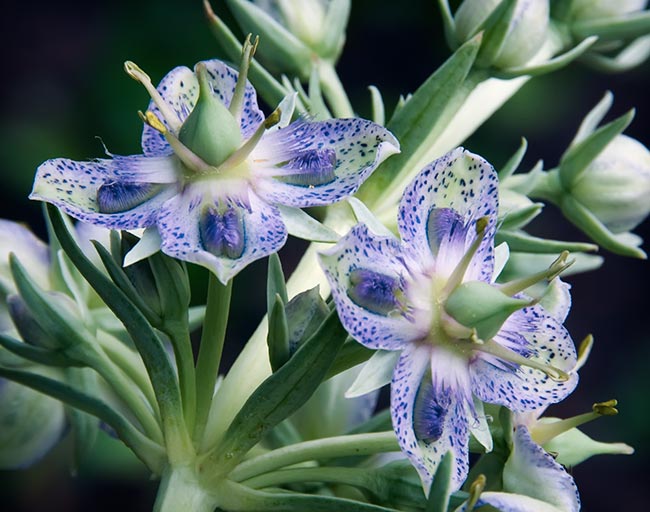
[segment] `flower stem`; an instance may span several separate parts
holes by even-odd
[[[180,511],[193,512],[210,512],[214,511],[217,505],[216,497],[211,494],[199,484],[198,479],[190,467],[184,466],[175,468],[167,467],[163,473],[161,482],[154,506],[154,512],[176,512]]]
[[[281,448],[248,460],[242,463],[231,472],[230,476],[231,480],[240,481],[247,480],[255,476],[270,472],[283,467],[307,461],[318,459],[328,459],[336,457],[366,455],[399,450],[398,441],[393,431],[374,433],[340,436],[299,443]]]
[[[201,442],[211,406],[221,358],[225,336],[229,313],[232,288],[232,280],[225,285],[220,282],[214,274],[210,273],[206,310],[196,370],[196,388],[197,392],[196,409],[196,420],[194,430],[194,439],[197,446]]]
[[[188,430],[191,431],[194,425],[196,413],[196,378],[194,364],[194,357],[189,332],[189,328],[187,322],[183,322],[163,327],[164,331],[170,339],[173,347],[178,370],[182,404],[185,422]]]
[[[322,90],[328,102],[335,117],[340,118],[349,118],[354,117],[354,112],[344,88],[334,67],[333,63],[323,60],[318,60],[315,64],[318,68],[319,77]]]
[[[293,483],[309,482],[338,483],[371,490],[375,490],[373,486],[369,485],[370,472],[364,468],[326,467],[313,467],[307,468],[303,467],[294,469],[285,469],[263,474],[247,480],[241,483],[251,488],[258,489]]]

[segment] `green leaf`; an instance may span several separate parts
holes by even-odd
[[[267,313],[270,315],[274,307],[276,296],[278,294],[283,304],[288,304],[288,299],[286,287],[286,282],[280,259],[277,253],[274,253],[269,256],[268,262],[266,295],[267,303]]]
[[[51,378],[21,370],[17,370],[0,367],[0,377],[14,381],[59,400],[78,409],[94,416],[105,422],[114,429],[122,441],[133,450],[136,454],[153,472],[160,472],[165,461],[165,455],[162,447],[149,439],[133,427],[126,418],[103,401],[71,386]]]
[[[336,313],[332,312],[314,335],[302,345],[289,361],[269,377],[256,389],[245,403],[228,428],[221,443],[208,454],[209,462],[223,474],[232,469],[261,438],[268,431],[298,409],[313,393],[324,378],[348,334],[341,324]]]
[[[289,70],[304,79],[308,78],[311,67],[311,59],[312,51],[301,41],[273,18],[263,9],[248,0],[225,0],[244,33],[258,34],[264,42],[257,51],[271,64],[281,70]]]
[[[613,94],[608,90],[603,97],[598,103],[584,118],[575,136],[570,145],[572,147],[583,141],[594,132],[599,124],[608,112],[613,103]]]
[[[48,204],[47,211],[55,233],[62,247],[72,262],[108,306],[124,324],[143,360],[156,394],[164,424],[163,429],[174,436],[185,428],[178,424],[182,421],[181,397],[175,371],[171,364],[169,357],[160,339],[140,311],[132,304],[124,293],[105,275],[88,260],[76,243],[66,227],[61,214],[56,207]]]
[[[447,126],[453,116],[462,105],[463,100],[473,88],[472,83],[465,83],[481,44],[480,34],[464,44],[437,70],[422,84],[411,98],[395,112],[387,127],[400,141],[401,153],[393,156],[380,166],[363,185],[357,195],[363,201],[371,208],[392,184],[399,186],[400,175],[421,167],[422,162],[426,163],[430,158],[427,153],[428,149]]]
[[[436,470],[429,492],[429,496],[425,511],[428,512],[442,512],[447,510],[449,503],[451,493],[452,473],[454,466],[454,457],[452,452],[448,451],[443,457]]]
[[[290,358],[288,327],[284,304],[279,294],[276,294],[274,303],[269,315],[268,320],[269,324],[267,340],[269,355],[269,359],[272,370],[274,372],[281,368]]]
[[[330,310],[320,295],[319,286],[313,288],[300,293],[291,299],[285,308],[289,330],[289,347],[292,354],[308,339],[313,335],[329,314]]]
[[[381,125],[385,125],[385,109],[383,100],[380,90],[375,86],[372,85],[367,88],[370,92],[371,97],[372,113],[372,118],[373,122]]]
[[[489,66],[497,59],[502,50],[511,28],[515,11],[517,0],[504,0],[499,3],[484,22],[476,29],[476,33],[483,32],[483,41],[478,55],[476,59],[478,63]]]
[[[340,52],[345,38],[345,31],[348,21],[351,4],[351,0],[330,0],[327,9],[327,13],[323,23],[325,29],[323,35],[322,40],[318,45],[318,49],[321,57],[335,59]]]
[[[620,51],[617,55],[611,56],[603,55],[592,51],[581,58],[582,63],[586,64],[597,71],[605,73],[619,73],[627,71],[644,63],[650,55],[650,36],[642,36],[633,41]]]
[[[522,231],[508,231],[502,230],[497,232],[495,239],[495,244],[506,242],[511,252],[527,252],[549,254],[556,254],[566,250],[572,252],[593,252],[599,250],[596,245],[588,243],[551,240],[532,236]]]
[[[643,11],[629,14],[618,17],[609,17],[578,21],[574,22],[571,26],[571,30],[574,36],[579,39],[583,39],[589,36],[597,36],[604,40],[616,40],[620,39],[629,40],[646,35],[650,33],[650,12],[645,10]]]
[[[603,126],[588,136],[579,143],[569,148],[564,154],[560,162],[559,169],[560,180],[565,190],[571,190],[572,187],[591,163],[605,148],[613,139],[624,131],[631,122],[634,117],[635,111],[632,109],[622,116]]]
[[[251,60],[249,71],[249,79],[254,84],[257,91],[269,105],[277,105],[289,91],[284,88],[274,77],[255,60]],[[222,47],[228,59],[234,62],[238,62],[241,58],[242,46],[234,35],[227,26],[213,11],[208,0],[204,0],[204,10],[209,23],[209,26],[213,34]]]
[[[528,145],[527,140],[523,137],[522,137],[520,146],[514,154],[510,158],[506,163],[498,172],[499,181],[503,181],[510,176],[515,172],[521,163],[526,152]]]
[[[595,44],[598,39],[595,35],[586,38],[570,50],[545,62],[538,65],[509,68],[501,71],[495,70],[493,76],[500,79],[511,79],[523,76],[538,76],[550,73],[558,70],[569,64],[582,55]]]
[[[0,345],[7,350],[20,357],[32,362],[49,366],[58,366],[62,367],[71,366],[83,366],[83,364],[68,357],[60,351],[50,350],[44,348],[33,346],[19,340],[13,338],[4,333],[0,333]]]
[[[448,47],[454,50],[458,47],[458,42],[456,38],[456,30],[455,23],[448,0],[438,0],[439,7],[441,12],[446,43],[447,43]]]
[[[364,423],[352,429],[348,432],[345,433],[349,435],[387,431],[392,429],[392,421],[390,409],[385,409],[377,413]]]
[[[507,212],[501,220],[501,224],[499,228],[500,231],[506,231],[510,232],[522,228],[531,222],[534,218],[538,216],[545,205],[542,203],[534,203],[530,205],[514,211]]]
[[[73,442],[73,465],[72,470],[74,474],[81,463],[93,447],[96,440],[99,428],[99,422],[97,418],[79,410],[74,407],[69,407],[67,413],[72,428]],[[77,389],[82,389],[87,393],[94,396],[99,395],[99,391],[97,381],[97,376],[95,372],[87,368],[85,369],[68,369],[65,373],[65,380],[73,387]]]
[[[344,371],[368,360],[376,352],[349,338],[343,345],[334,362],[328,371],[326,377],[328,379]]]

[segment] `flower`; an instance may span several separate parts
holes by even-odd
[[[300,120],[290,124],[293,97],[288,97],[266,121],[258,107],[255,91],[242,75],[218,60],[198,62],[194,72],[185,67],[177,67],[164,77],[156,90],[148,76],[132,63],[125,64],[128,72],[147,87],[153,99],[146,114],[142,140],[143,154],[80,162],[64,159],[47,160],[38,169],[31,198],[51,202],[79,220],[114,229],[155,228],[160,236],[160,248],[168,255],[210,268],[224,284],[249,263],[276,251],[286,242],[287,230],[282,213],[288,209],[329,204],[355,192],[366,177],[388,156],[398,151],[398,142],[385,128],[363,119],[343,119],[315,122]],[[254,48],[248,45],[246,58],[250,59]]]
[[[577,375],[568,373],[576,363],[576,351],[564,326],[538,304],[534,305],[520,292],[544,278],[552,278],[565,266],[561,261],[551,266],[548,272],[502,285],[494,285],[494,238],[498,206],[497,176],[492,166],[479,157],[459,147],[423,169],[405,191],[399,206],[398,225],[401,241],[391,237],[373,235],[365,225],[358,225],[333,248],[321,254],[321,263],[327,275],[341,321],[352,337],[369,348],[402,352],[392,374],[391,413],[401,449],[417,469],[427,491],[439,460],[450,450],[454,455],[453,482],[458,489],[468,472],[468,437],[472,429],[490,450],[490,442],[482,432],[488,430],[480,401],[503,405],[515,411],[526,411],[563,400],[577,384]]]

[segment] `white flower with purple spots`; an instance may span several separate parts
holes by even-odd
[[[490,450],[490,441],[480,401],[504,405],[515,411],[526,411],[560,401],[574,389],[578,377],[570,372],[577,360],[573,342],[560,322],[538,304],[533,305],[521,292],[534,283],[555,274],[556,267],[544,275],[501,285],[494,284],[494,238],[498,207],[498,179],[490,163],[460,147],[425,167],[406,189],[399,206],[398,228],[401,239],[375,235],[364,225],[358,225],[333,248],[321,254],[321,262],[329,280],[341,322],[355,339],[369,348],[402,352],[392,374],[391,407],[393,423],[401,448],[419,472],[427,491],[439,460],[450,450],[455,455],[454,484],[458,489],[468,473],[468,442],[470,431]],[[458,307],[458,299],[469,294],[470,300]]]
[[[257,104],[256,92],[244,77],[217,59],[197,63],[195,72],[186,67],[177,67],[164,77],[156,90],[148,76],[132,63],[125,64],[128,73],[146,86],[152,98],[146,116],[142,140],[143,154],[84,162],[61,159],[46,160],[38,169],[31,198],[50,202],[79,220],[114,229],[150,228],[159,234],[159,246],[167,255],[209,267],[224,284],[249,263],[276,251],[285,243],[288,232],[283,216],[292,209],[333,203],[353,193],[383,160],[400,149],[393,135],[383,127],[363,119],[338,119],[320,122],[299,121],[289,124],[293,112],[291,96],[266,121]]]

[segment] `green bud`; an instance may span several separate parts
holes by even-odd
[[[59,440],[62,436],[65,424],[64,408],[61,402],[15,382],[0,379],[0,469],[15,469],[27,467],[45,455]]]
[[[571,195],[590,211],[594,215],[614,234],[632,230],[644,220],[650,212],[650,153],[646,147],[636,140],[624,135],[618,135],[586,169],[572,187]]]
[[[466,327],[475,329],[479,338],[483,340],[488,340],[498,333],[503,324],[512,313],[530,304],[530,300],[513,298],[504,294],[496,287],[485,282],[471,281],[459,285],[451,294],[445,304],[445,309],[449,315]]]
[[[572,0],[569,15],[572,19],[579,20],[588,20],[606,18],[613,18],[643,10],[647,4],[647,0]]]
[[[480,58],[484,65],[504,69],[521,66],[527,63],[539,51],[546,40],[549,27],[549,0],[513,0],[511,9],[507,4],[508,0],[464,0],[455,13],[456,38],[460,41],[466,41],[481,30],[485,31]]]
[[[31,345],[55,350],[60,348],[59,344],[53,336],[44,329],[39,324],[20,295],[10,295],[7,299],[8,310],[14,325],[23,341]],[[62,298],[62,294],[57,294],[56,301]]]
[[[210,82],[209,72],[203,63],[198,63],[195,70],[199,84],[199,96],[193,110],[183,124],[179,132],[179,139],[183,144],[207,163],[213,166],[217,166],[224,162],[241,144],[241,134],[238,122],[226,107],[219,100],[214,93]]]

